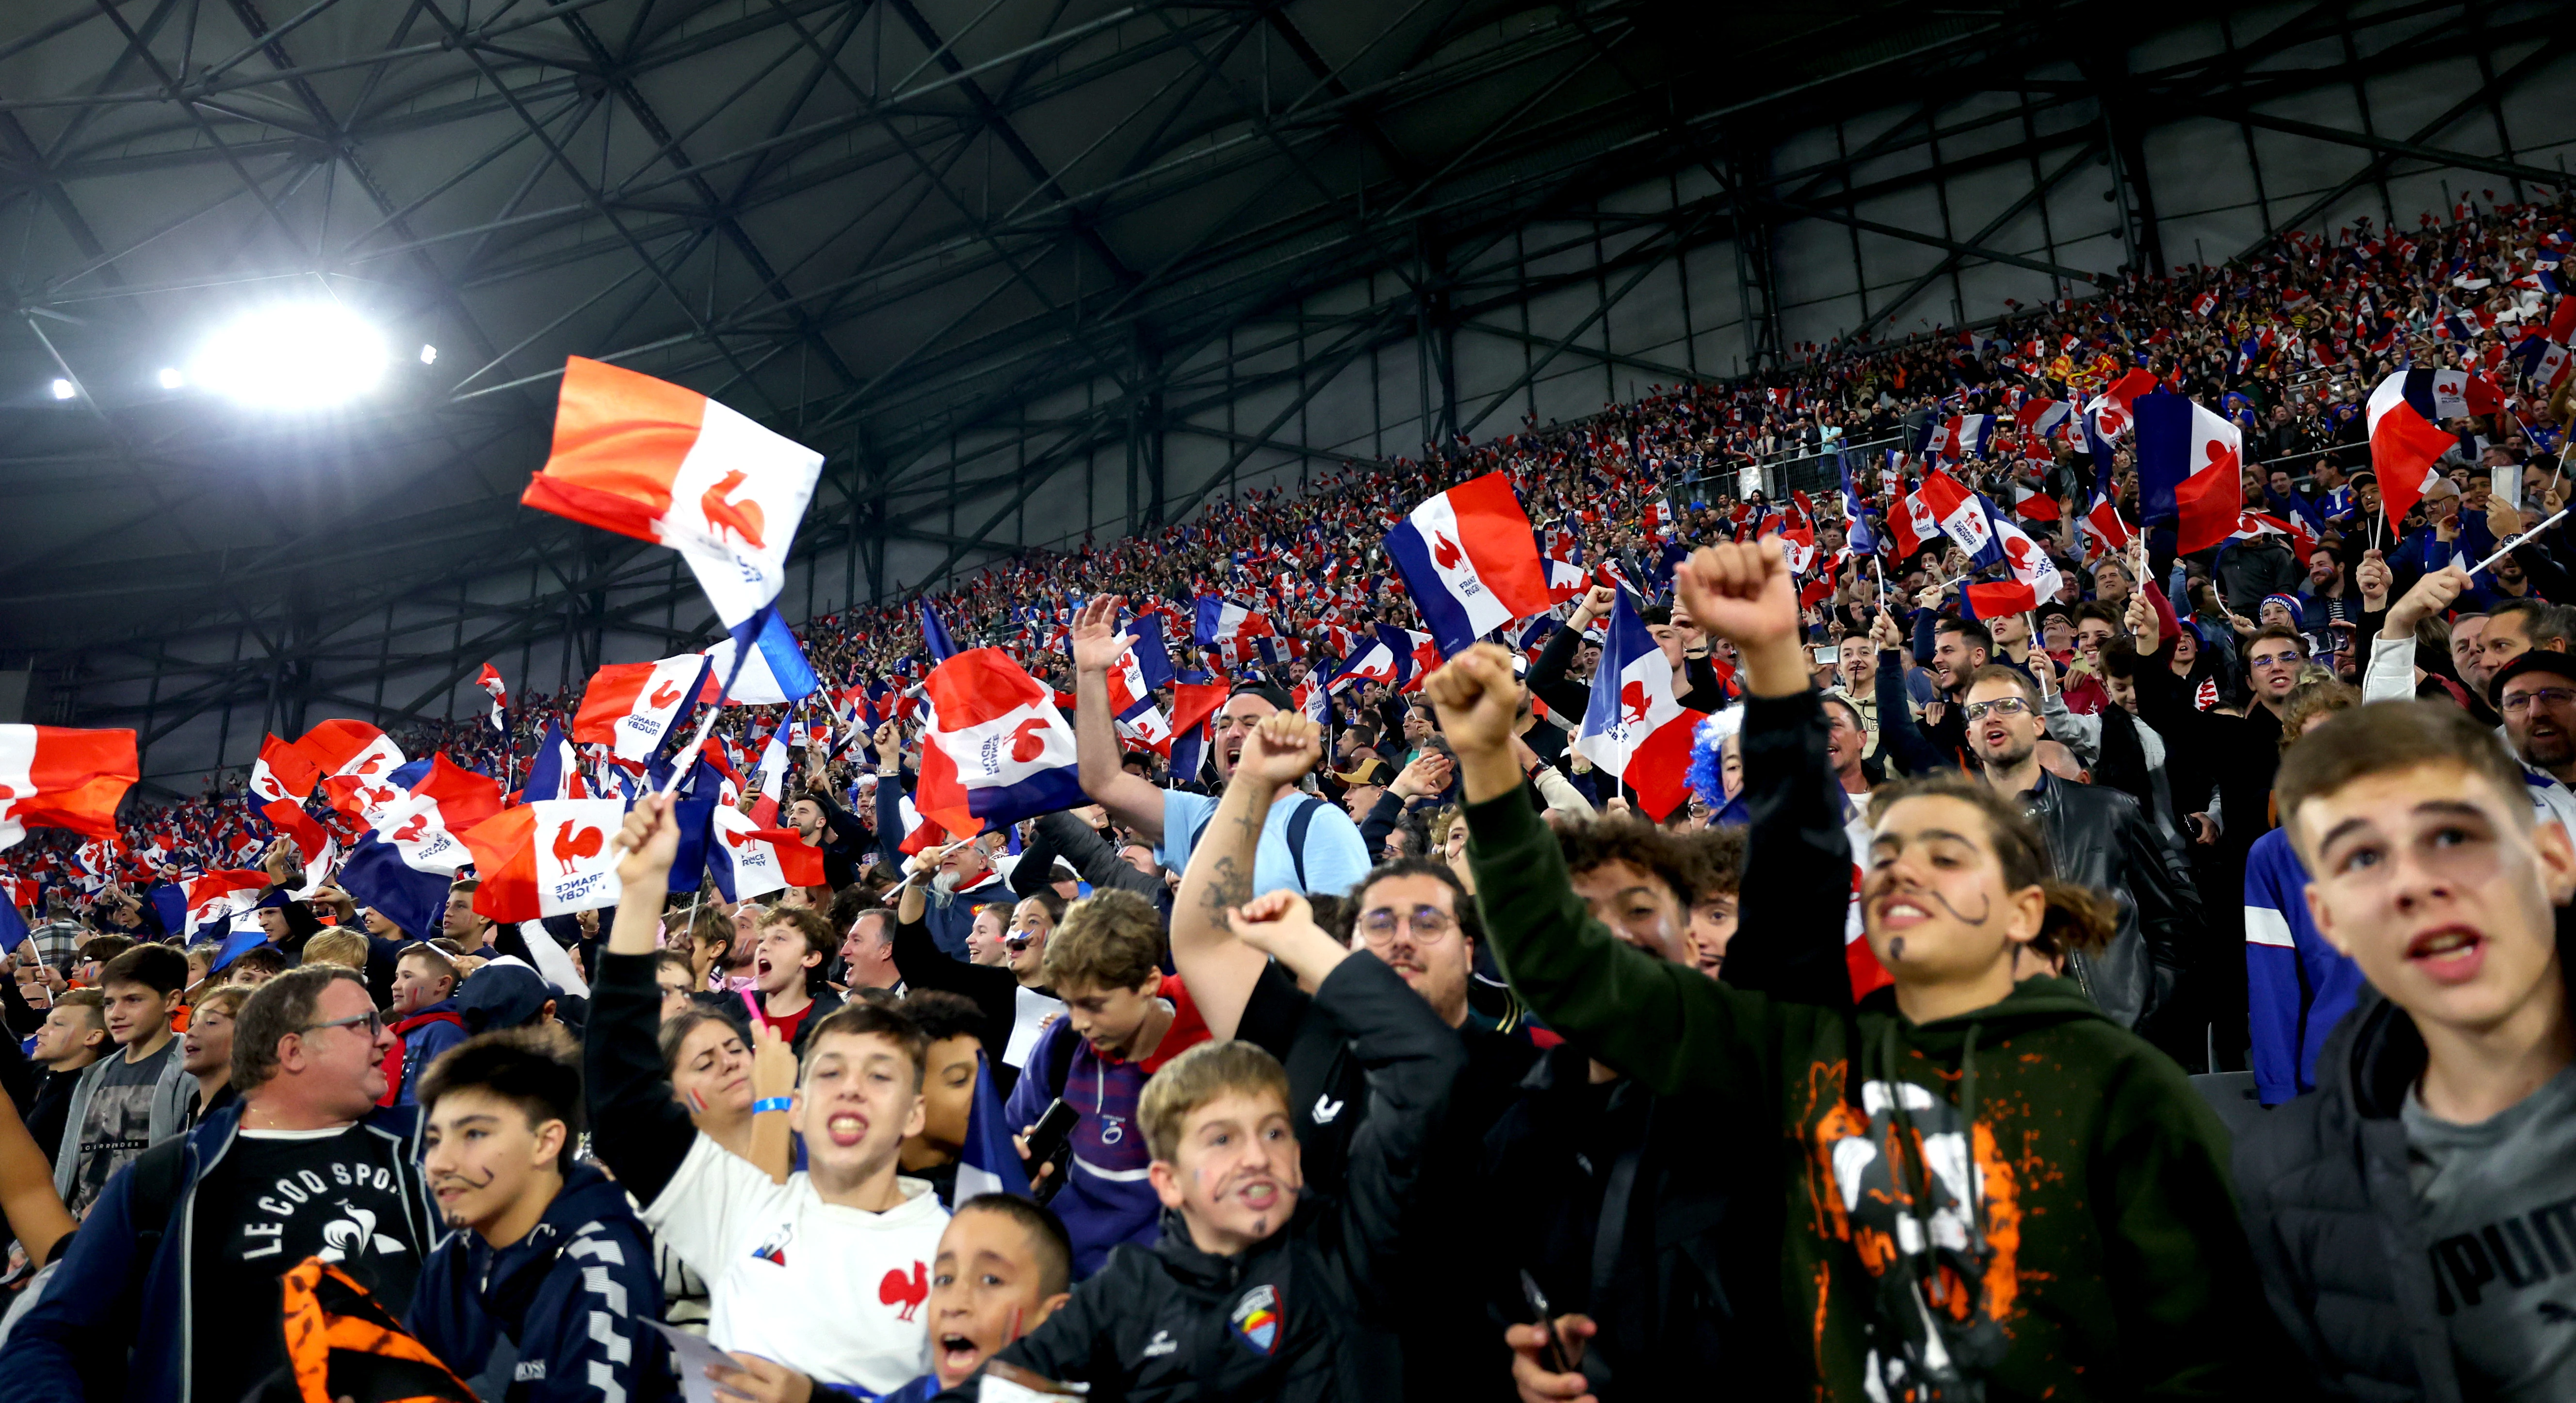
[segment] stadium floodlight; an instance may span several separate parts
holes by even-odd
[[[382,378],[389,358],[382,334],[354,312],[333,302],[280,304],[255,311],[217,331],[206,343],[188,373],[196,383],[247,404],[278,409],[320,408],[350,400],[374,388]]]
[[[163,367],[158,374],[158,383],[164,390],[177,390],[183,388],[187,382],[184,372],[175,367]]]
[[[433,345],[425,344],[420,348],[419,359],[423,365],[434,365],[438,354],[437,348]]]
[[[77,392],[74,384],[70,379],[57,378],[51,381],[50,391],[54,400],[65,401],[74,398]]]

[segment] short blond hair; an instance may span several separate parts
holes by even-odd
[[[317,933],[308,940],[303,951],[301,963],[306,965],[329,964],[364,971],[368,949],[366,938],[349,931],[334,929]]]
[[[1139,1100],[1138,1119],[1153,1159],[1169,1163],[1175,1162],[1187,1119],[1192,1113],[1228,1093],[1273,1095],[1284,1110],[1290,1103],[1290,1085],[1282,1064],[1271,1053],[1248,1041],[1231,1040],[1198,1044],[1175,1058],[1149,1079]]]

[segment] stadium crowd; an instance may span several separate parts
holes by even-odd
[[[720,901],[686,809],[581,747],[577,787],[627,798],[613,908],[495,922],[460,875],[434,930],[358,900],[226,776],[87,845],[41,831],[0,858],[27,931],[0,971],[0,1204],[11,1236],[0,1401],[665,1397],[702,1372],[740,1399],[1289,1398],[2131,1398],[2576,1398],[2576,1032],[2560,930],[2576,888],[2576,542],[2562,516],[2571,411],[2564,199],[2322,236],[1892,346],[1843,345],[1743,381],[1667,388],[1587,420],[1259,493],[1117,542],[1007,560],[918,605],[842,611],[798,630],[825,690],[799,706],[722,708],[713,762],[816,856],[820,880]],[[925,625],[1014,654],[1072,721],[1079,803],[965,838],[923,824]],[[1555,580],[1556,608],[1456,653],[1346,673],[1388,631],[1427,627],[1380,542],[1426,495],[1497,470],[1512,482]],[[2088,435],[2084,406],[2140,373],[2235,423],[2243,445],[2228,540],[2187,554],[2143,498],[2133,447]],[[1686,786],[1611,774],[1577,740],[1607,697],[1606,625],[1634,607],[1696,725]],[[2384,514],[2367,401],[2405,367],[2459,371],[2494,389],[2493,410],[2459,417],[2419,501]],[[2053,592],[1998,614],[1974,591],[2012,579],[1906,511],[1933,469],[1985,494],[2056,558]],[[580,697],[520,694],[502,716],[410,725],[394,740],[515,786],[576,717]],[[1199,756],[1120,725],[1110,688],[1142,636],[1160,636],[1176,668],[1160,714],[1205,697]],[[250,911],[202,921],[165,894],[207,871],[261,872]]]

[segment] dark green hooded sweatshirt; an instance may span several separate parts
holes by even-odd
[[[2070,981],[2032,978],[1992,1007],[1917,1027],[1904,1019],[1885,988],[1854,1009],[1786,1003],[1738,990],[1624,944],[1590,916],[1573,889],[1555,838],[1520,792],[1468,807],[1470,854],[1486,931],[1511,984],[1541,1018],[1589,1054],[1663,1093],[1700,1092],[1743,1121],[1742,1152],[1777,1156],[1788,1201],[1781,1277],[1806,1397],[1869,1403],[1874,1372],[1887,1399],[1997,1400],[2243,1397],[2275,1335],[2226,1176],[2227,1133],[2176,1064],[2106,1018]]]

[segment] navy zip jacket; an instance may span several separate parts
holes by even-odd
[[[238,1101],[209,1115],[192,1133],[157,1144],[112,1178],[72,1239],[43,1295],[19,1322],[0,1354],[0,1403],[101,1403],[116,1397],[136,1403],[186,1403],[190,1398],[188,1300],[195,1191],[202,1177],[231,1147],[243,1113]],[[378,1107],[360,1121],[369,1131],[402,1145],[403,1194],[416,1242],[439,1242],[444,1229],[420,1169],[420,1115],[416,1107]],[[159,1222],[149,1208],[137,1214],[137,1181],[168,1180],[168,1156],[178,1157],[177,1193]]]
[[[482,1370],[503,1333],[517,1345],[517,1364],[504,1403],[640,1403],[669,1396],[666,1350],[645,1322],[662,1318],[662,1294],[649,1235],[618,1185],[594,1166],[577,1162],[537,1226],[521,1240],[496,1250],[474,1231],[457,1232],[429,1257],[416,1290],[406,1325],[460,1377],[472,1378]]]

